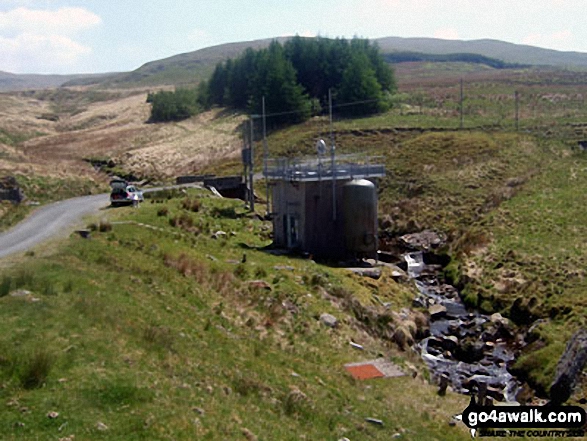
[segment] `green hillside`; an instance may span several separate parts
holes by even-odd
[[[467,440],[470,436],[463,426],[449,427],[451,416],[464,410],[468,398],[452,394],[440,398],[418,370],[421,363],[414,354],[401,354],[364,325],[361,314],[382,314],[381,323],[391,327],[389,314],[371,304],[373,292],[397,308],[410,304],[410,286],[391,281],[367,283],[349,272],[291,256],[274,256],[262,249],[268,244],[268,224],[249,214],[239,201],[220,199],[203,190],[186,194],[179,192],[155,195],[141,207],[110,210],[109,220],[98,223],[90,240],[73,236],[49,258],[27,256],[23,266],[4,271],[0,278],[0,395],[4,408],[0,416],[0,431],[4,440],[36,439],[133,440],[243,440],[356,439],[389,440],[398,434],[405,440]],[[382,357],[396,361],[409,375],[398,378],[356,381],[344,370],[345,363]],[[318,319],[324,312],[334,315],[340,323],[333,329]],[[350,341],[363,345],[363,351],[352,347]]]
[[[276,40],[282,42],[288,38],[280,38],[223,44],[150,62],[131,72],[116,74],[106,74],[102,77],[77,75],[73,76],[19,75],[0,73],[0,90],[19,90],[29,88],[37,88],[82,85],[100,85],[104,87],[153,87],[165,85],[193,85],[210,76],[216,64],[229,58],[239,57],[247,48],[258,49],[268,47],[271,41]],[[454,61],[464,54],[473,54],[488,57],[487,63],[491,66],[515,65],[552,66],[559,68],[579,68],[587,66],[587,54],[583,53],[558,51],[488,39],[467,41],[457,40],[446,40],[431,38],[414,38],[386,37],[373,40],[379,45],[384,55],[388,55],[390,61],[397,61],[400,54],[407,52],[432,55],[448,55]],[[405,59],[405,54],[398,59]],[[431,61],[446,61],[437,59]]]
[[[587,54],[579,53],[568,53],[492,40],[461,41],[390,37],[373,40],[379,45],[383,56],[389,55],[390,59],[399,52],[417,52],[425,54],[459,54],[478,54],[489,59],[475,61],[481,63],[485,62],[491,67],[505,63],[514,66],[524,65],[565,67],[574,66],[582,67],[587,66]],[[128,86],[153,86],[165,84],[192,85],[210,76],[216,64],[229,58],[239,57],[248,48],[258,49],[268,47],[273,39],[266,39],[247,42],[226,44],[179,55],[165,59],[151,62],[130,73],[123,74],[105,83],[109,85]],[[286,38],[276,39],[283,42]],[[442,59],[433,61],[446,61]]]

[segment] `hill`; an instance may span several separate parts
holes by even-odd
[[[30,89],[41,89],[59,87],[65,84],[74,84],[78,83],[83,84],[101,82],[106,78],[114,74],[84,74],[62,75],[21,74],[16,74],[0,71],[0,92],[5,91],[18,91]]]
[[[587,67],[587,54],[578,52],[566,52],[525,45],[515,44],[497,40],[485,39],[467,41],[459,40],[447,40],[432,38],[416,38],[384,37],[376,40],[384,54],[398,52],[420,52],[428,54],[443,54],[466,53],[481,55],[510,63],[524,64],[538,66],[548,66],[567,67],[574,66]]]
[[[468,398],[451,394],[437,396],[433,375],[418,372],[418,357],[368,333],[367,328],[342,301],[351,293],[371,308],[389,308],[396,313],[412,305],[412,291],[386,274],[378,281],[366,281],[309,260],[271,255],[262,250],[270,241],[271,226],[246,212],[241,202],[213,198],[207,192],[162,194],[137,209],[103,210],[103,221],[89,241],[74,235],[48,258],[40,250],[0,274],[0,350],[0,395],[8,407],[0,418],[7,439],[36,439],[50,432],[90,439],[194,439],[237,439],[241,434],[250,439],[328,439],[389,439],[400,433],[403,439],[468,439],[465,429],[446,427],[449,416],[462,410]],[[405,234],[434,229],[447,237],[451,265],[443,273],[460,288],[467,305],[488,314],[499,312],[516,326],[513,336],[523,347],[514,365],[519,377],[545,398],[558,360],[571,333],[585,324],[587,248],[580,238],[586,236],[585,194],[576,190],[587,186],[587,156],[573,147],[587,136],[584,98],[587,94],[587,73],[568,71],[569,78],[547,72],[535,77],[508,69],[499,70],[503,82],[477,80],[467,84],[461,131],[457,83],[438,84],[438,67],[432,66],[429,87],[404,87],[393,110],[373,118],[343,119],[335,114],[332,130],[339,153],[363,152],[384,161],[388,174],[380,183],[381,247],[392,254],[395,241]],[[149,124],[144,92],[57,90],[0,95],[0,167],[16,176],[30,199],[64,196],[65,182],[71,195],[95,191],[107,178],[81,159],[92,156],[142,178],[165,180],[180,174],[240,172],[240,116],[218,109],[179,123]],[[272,156],[314,155],[317,137],[326,137],[330,130],[328,118],[318,117],[299,125],[270,132],[267,144]],[[397,380],[366,383],[344,378],[343,366],[362,355],[367,359],[386,355],[414,374]],[[339,318],[341,326],[330,331],[318,319],[325,311]],[[258,139],[255,162],[261,169],[263,145]],[[587,389],[579,389],[572,402],[585,401]],[[366,417],[385,422],[380,428],[364,421]],[[21,297],[10,292],[25,289],[33,294]],[[389,316],[371,322],[389,326]],[[360,343],[365,351],[358,352],[348,341]],[[262,196],[266,187],[260,182],[257,193]]]
[[[520,45],[494,40],[477,40],[471,41],[445,40],[430,38],[410,38],[388,37],[376,40],[383,54],[390,62],[394,61],[393,56],[403,52],[418,53],[432,55],[453,55],[447,59],[430,59],[426,61],[465,61],[500,68],[515,67],[521,65],[567,67],[572,66],[587,67],[587,53],[563,52],[524,45]],[[105,82],[104,85],[121,87],[152,86],[173,84],[178,85],[195,84],[209,76],[218,62],[241,55],[248,48],[257,49],[267,47],[274,39],[262,39],[253,41],[220,45],[151,62],[144,65],[132,72],[120,75]],[[277,41],[283,42],[288,38],[278,38]],[[482,57],[475,60],[472,54]]]
[[[98,85],[102,87],[153,87],[165,85],[193,85],[209,76],[218,62],[239,56],[248,48],[257,49],[267,47],[272,40],[285,41],[286,37],[274,39],[266,39],[218,45],[150,62],[131,72],[94,75],[73,75],[69,76],[47,75],[18,75],[0,72],[0,91],[8,91],[66,86]],[[487,58],[474,61],[476,63],[485,63],[492,67],[513,67],[508,65],[554,66],[559,68],[574,67],[587,67],[587,53],[565,52],[487,39],[467,41],[459,40],[446,40],[431,38],[414,38],[386,37],[375,40],[390,62],[402,61],[401,53],[410,53],[413,61],[414,53],[432,55],[451,55],[453,61],[472,61],[471,54]],[[429,59],[426,61],[452,61],[441,59]]]

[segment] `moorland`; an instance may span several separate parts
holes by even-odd
[[[74,235],[62,243],[3,261],[0,279],[0,394],[4,410],[0,415],[0,430],[5,439],[322,439],[470,439],[464,426],[451,424],[451,417],[466,408],[468,397],[452,393],[439,397],[435,380],[415,352],[401,348],[380,330],[399,327],[398,312],[415,309],[413,283],[385,272],[380,280],[363,279],[336,267],[293,256],[275,256],[261,250],[270,243],[271,224],[245,208],[241,201],[215,198],[206,190],[155,193],[138,209],[106,210],[87,224],[93,231],[91,241]],[[448,238],[439,254],[451,258],[443,277],[459,288],[466,305],[489,314],[498,312],[508,319],[523,342],[512,370],[527,386],[531,400],[545,399],[558,361],[570,336],[584,326],[587,303],[585,186],[587,182],[587,157],[577,143],[587,138],[587,70],[554,66],[521,66],[502,68],[461,61],[416,61],[393,64],[398,87],[390,111],[363,119],[317,116],[299,124],[270,130],[267,141],[272,156],[314,155],[315,141],[333,134],[339,152],[380,156],[388,172],[379,184],[381,249],[393,251],[397,237],[430,229]],[[219,107],[180,122],[149,124],[148,92],[173,88],[172,80],[154,86],[74,85],[52,89],[7,92],[0,95],[0,171],[17,178],[29,201],[44,203],[71,196],[107,191],[109,176],[115,174],[154,183],[172,182],[175,176],[191,173],[240,173],[241,128],[248,115]],[[344,372],[345,363],[382,356],[395,362],[409,375],[396,379],[357,381]],[[23,218],[33,207],[4,203],[0,213],[3,229]],[[327,311],[340,320],[334,330],[323,325],[318,317]],[[584,402],[587,386],[581,383],[569,402]],[[258,139],[256,164],[261,164],[262,139]],[[26,289],[26,296],[9,295]],[[362,345],[360,353],[349,341]]]

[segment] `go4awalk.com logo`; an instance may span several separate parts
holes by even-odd
[[[547,437],[551,438],[564,437],[582,437],[586,434],[584,429],[587,422],[587,415],[584,409],[578,406],[481,406],[477,404],[472,396],[469,405],[461,415],[457,415],[456,419],[460,420],[469,427],[472,437]]]

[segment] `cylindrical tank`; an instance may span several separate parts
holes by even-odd
[[[377,235],[377,193],[375,185],[371,181],[364,179],[356,179],[346,183],[343,187],[343,209],[344,227],[347,251],[351,254],[357,257],[371,257],[376,256],[378,244]]]

